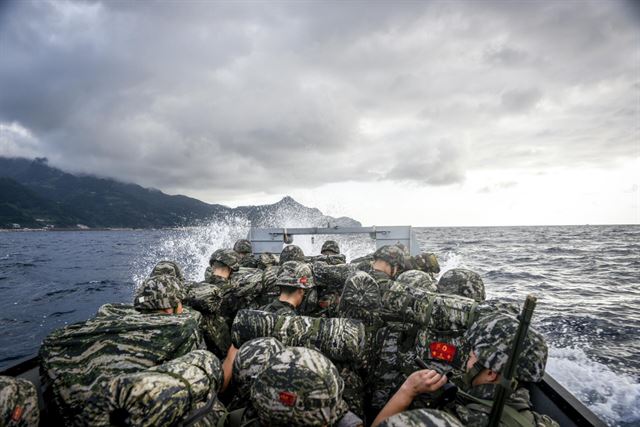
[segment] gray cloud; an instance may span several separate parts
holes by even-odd
[[[0,13],[0,127],[0,155],[43,155],[62,168],[123,179],[171,191],[209,191],[212,197],[250,192],[278,192],[292,188],[309,188],[328,182],[394,180],[431,186],[463,182],[468,171],[491,168],[541,168],[553,165],[607,165],[637,153],[638,129],[638,20],[625,3],[589,2],[576,9],[571,3],[434,3],[352,2],[342,5],[304,2],[186,3],[177,8],[172,2],[23,2],[4,3]]]

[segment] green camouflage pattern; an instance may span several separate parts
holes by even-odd
[[[256,296],[257,307],[263,306],[271,302],[275,299],[277,299],[280,293],[280,288],[276,284],[278,274],[280,267],[279,265],[272,265],[274,266],[269,266],[263,270],[263,283],[262,292]]]
[[[86,321],[70,325],[54,331],[45,338],[39,352],[41,363],[40,370],[45,399],[58,412],[58,416],[64,425],[105,425],[107,416],[99,406],[106,395],[109,381],[118,375],[142,371],[186,354],[193,350],[202,349],[204,345],[198,326],[201,317],[198,312],[185,308],[182,314],[141,313],[132,306],[123,304],[109,304],[101,307],[95,317]]]
[[[320,252],[323,255],[337,255],[341,253],[340,250],[339,246],[337,242],[333,240],[328,240],[323,243]],[[325,253],[328,252],[330,253]]]
[[[343,398],[352,412],[360,418],[364,418],[365,412],[365,386],[362,378],[354,367],[347,363],[337,362],[334,361],[334,364],[338,370],[341,378],[343,379],[344,385]]]
[[[559,427],[559,424],[547,415],[542,415],[532,411],[529,392],[526,388],[522,387],[512,393],[506,400],[505,405],[510,407],[517,411],[526,420],[530,423],[531,427]],[[488,426],[491,407],[474,402],[465,398],[461,400],[447,410],[458,417],[465,426],[484,427]],[[496,392],[497,384],[485,384],[473,387],[467,392],[472,396],[481,399],[492,401]],[[504,411],[501,420],[501,425],[510,426]]]
[[[119,375],[109,382],[105,411],[109,413],[111,420],[118,419],[119,425],[136,426],[172,426],[187,417],[193,410],[203,406],[212,398],[217,399],[216,395],[223,382],[222,366],[218,358],[206,350],[195,350],[185,355],[144,371]]]
[[[361,322],[349,319],[335,318],[316,318],[301,316],[278,315],[256,310],[240,310],[234,320],[231,332],[233,344],[238,348],[247,341],[260,337],[274,337],[287,346],[299,346],[317,349],[333,360],[346,362],[361,363],[365,352],[365,333],[364,326]]]
[[[455,268],[445,272],[437,283],[437,293],[457,295],[473,299],[478,302],[483,302],[486,298],[485,291],[485,287],[480,275],[470,270],[459,268]]]
[[[144,281],[137,290],[134,300],[134,305],[136,309],[143,311],[152,311],[175,308],[180,304],[185,295],[184,294],[181,281],[176,277],[168,275],[161,275],[149,278]]]
[[[285,349],[284,345],[276,339],[271,337],[254,338],[246,342],[239,348],[233,363],[233,380],[236,387],[238,398],[246,404],[246,400],[250,395],[250,390],[254,380],[260,372],[266,368],[270,357],[275,354]]]
[[[35,427],[39,426],[40,416],[38,405],[38,396],[36,388],[34,384],[24,379],[5,376],[0,376],[0,426],[7,427]]]
[[[401,269],[405,269],[405,251],[397,245],[386,245],[379,248],[374,252],[373,256],[373,260],[381,260],[385,261],[391,265],[397,267]]]
[[[265,252],[265,253],[260,254],[258,258],[257,257],[258,263],[258,268],[265,270],[267,267],[274,266],[279,264],[279,258],[280,257],[275,254],[269,252]]]
[[[162,275],[169,275],[177,278],[182,281],[184,280],[184,276],[179,266],[176,262],[168,260],[164,260],[157,263],[148,277],[152,277]]]
[[[269,304],[268,304],[260,308],[261,311],[263,311],[279,315],[297,315],[299,314],[296,309],[293,305],[285,301],[281,301],[278,299],[276,299]]]
[[[229,281],[222,286],[222,301],[220,311],[223,316],[227,318],[229,326],[230,325],[237,311],[242,308],[257,308],[260,306],[258,301],[259,297],[263,292],[264,287],[270,285],[265,281],[273,279],[267,272],[259,269],[244,268],[240,268],[237,272],[233,273]]]
[[[293,287],[303,289],[309,289],[315,286],[311,267],[304,263],[293,261],[289,261],[282,264],[277,276],[276,285],[279,286]]]
[[[437,288],[436,283],[431,274],[418,270],[409,270],[402,273],[397,277],[396,281],[401,284],[416,288],[422,289],[428,292],[437,292]]]
[[[470,350],[465,340],[463,339],[464,333],[460,331],[455,332],[447,331],[441,331],[423,327],[418,329],[416,337],[416,355],[422,359],[431,369],[439,370],[441,372],[451,370],[455,370],[457,374],[462,374],[466,368],[466,363],[468,359]],[[452,361],[446,361],[439,359],[431,352],[430,345],[437,342],[444,343],[450,346],[454,346],[456,350]]]
[[[250,241],[246,239],[238,239],[234,244],[233,249],[236,253],[243,254],[251,254],[253,253],[252,246]]]
[[[283,248],[279,258],[281,265],[289,261],[293,261],[304,262],[305,260],[305,256],[303,250],[299,246],[295,245],[288,245]]]
[[[351,264],[342,264],[332,265],[322,261],[317,261],[312,264],[312,269],[315,282],[317,287],[321,289],[328,289],[333,291],[342,292],[344,285],[348,278],[355,274],[357,270],[355,266]]]
[[[381,325],[381,317],[382,305],[380,288],[375,279],[365,272],[357,272],[346,281],[343,291],[341,295],[337,311],[340,317],[363,320],[368,326]]]
[[[320,254],[322,255],[305,256],[305,263],[312,264],[315,262],[322,262],[326,263],[330,265],[340,265],[346,263],[346,256],[342,254],[336,254],[324,255]]]
[[[183,303],[195,309],[204,314],[218,314],[222,300],[222,291],[221,287],[208,283],[202,283],[190,282],[185,285],[186,294]]]
[[[509,356],[512,343],[517,331],[519,323],[516,318],[503,313],[499,312],[492,315],[481,318],[468,329],[464,338],[477,356],[479,361],[484,367],[500,373],[505,366]],[[534,329],[529,327],[522,352],[519,358],[515,374],[515,378],[520,381],[537,382],[541,380],[544,374],[548,353],[548,349],[545,341],[541,334]]]
[[[260,268],[259,259],[250,254],[247,254],[239,260],[239,264],[242,269],[242,267],[247,268]]]
[[[237,253],[231,249],[218,249],[211,255],[209,263],[212,267],[214,262],[218,262],[228,267],[233,271],[237,271],[240,267],[239,262],[239,258]]]
[[[416,355],[415,346],[416,331],[414,325],[405,323],[389,322],[376,331],[372,344],[371,367],[368,379],[367,387],[371,394],[370,405],[376,412],[381,410],[393,394],[403,383],[408,374],[415,370],[414,360]]]
[[[381,427],[460,427],[468,424],[463,424],[457,418],[452,415],[440,410],[430,409],[418,409],[414,410],[406,411],[391,416],[378,425]]]
[[[300,347],[290,347],[272,356],[267,367],[256,377],[251,389],[251,400],[262,423],[268,425],[310,426],[333,425],[348,411],[348,406],[342,397],[344,384],[337,369],[327,357],[317,351]]]
[[[440,273],[440,268],[439,263],[435,254],[426,252],[413,256],[406,258],[406,269],[409,270],[413,269],[418,270],[429,273],[433,276],[434,275]]]

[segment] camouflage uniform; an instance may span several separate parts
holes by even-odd
[[[283,249],[280,255],[280,264],[283,264],[288,261],[292,261],[305,262],[305,257],[304,253],[301,248],[296,245],[286,245]]]
[[[267,252],[266,253],[259,254],[261,255],[257,258],[257,267],[263,270],[271,266],[274,266],[279,264],[279,258],[277,255]]]
[[[223,382],[223,375],[221,363],[213,354],[205,350],[196,350],[185,355],[141,372],[122,374],[111,380],[108,386],[108,398],[104,402],[104,411],[109,413],[110,422],[118,425],[141,426],[172,426],[186,418],[193,412],[203,408],[208,401],[217,400],[217,394]],[[214,411],[208,411],[197,425],[215,425],[221,413]]]
[[[37,427],[40,420],[40,415],[38,405],[38,396],[36,388],[32,383],[24,379],[5,376],[0,376],[0,425],[8,427]]]
[[[460,427],[464,425],[457,419],[451,415],[443,411],[427,409],[418,409],[416,410],[406,411],[393,415],[382,422],[379,426],[382,427]]]
[[[222,302],[222,286],[209,283],[190,283],[186,288],[186,296],[184,303],[197,310],[202,314],[200,325],[201,330],[208,350],[212,352],[219,358],[224,358],[231,344],[230,333],[229,327],[226,320],[220,313],[220,309]],[[217,281],[224,284],[229,282],[225,279],[215,276]]]
[[[334,425],[348,412],[348,405],[342,398],[344,384],[336,368],[327,358],[317,351],[293,346],[272,356],[269,366],[258,375],[251,388],[251,400],[261,422],[265,425],[288,425],[303,426]]]
[[[437,292],[444,294],[451,294],[458,295],[473,299],[480,303],[486,299],[484,284],[480,276],[471,270],[457,268],[449,270],[443,274],[437,285]]]
[[[346,263],[346,256],[342,254],[332,254],[330,255],[323,255],[309,256],[305,256],[305,262],[310,264],[318,261],[326,263],[330,265],[340,265]]]
[[[373,261],[380,260],[385,261],[391,265],[392,267],[396,267],[396,275],[400,274],[405,267],[405,251],[397,245],[387,245],[379,248],[374,252],[373,257]]]
[[[280,315],[282,314],[289,315],[298,315],[296,308],[288,302],[277,299],[259,309],[263,311]]]
[[[466,332],[464,338],[479,359],[465,375],[464,381],[465,387],[458,395],[467,403],[459,403],[450,408],[466,425],[479,426],[487,425],[493,398],[497,384],[487,384],[472,386],[473,378],[486,368],[498,373],[503,371],[509,356],[513,340],[518,328],[518,319],[503,313],[499,312],[486,316],[474,323]],[[543,337],[535,329],[529,328],[515,372],[515,377],[518,381],[537,382],[541,380],[544,374],[548,351]],[[518,388],[512,392],[506,403],[501,421],[504,425],[559,426],[551,418],[532,412],[528,391],[523,388]]]
[[[41,375],[44,398],[55,413],[54,418],[67,425],[104,425],[108,423],[108,415],[101,408],[107,392],[109,381],[119,374],[138,372],[163,363],[197,349],[203,348],[204,344],[199,329],[200,314],[185,308],[182,314],[173,315],[155,312],[162,309],[174,307],[180,300],[182,290],[178,286],[178,279],[165,275],[146,279],[136,294],[135,305],[113,304],[102,306],[94,318],[56,330],[46,337],[40,349]]]
[[[431,277],[435,279],[435,275],[440,272],[440,267],[436,255],[432,253],[426,253],[426,252],[414,256],[406,257],[405,262],[405,270],[417,270],[422,271],[428,273]]]
[[[331,265],[325,262],[318,261],[313,263],[312,268],[318,294],[318,304],[320,311],[316,314],[328,317],[338,317],[337,310],[340,297],[347,279],[356,273],[356,267],[351,264],[337,264]]]

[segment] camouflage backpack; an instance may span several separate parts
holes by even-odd
[[[126,304],[110,304],[101,307],[94,318],[55,330],[45,338],[39,352],[41,363],[41,378],[45,399],[51,407],[58,411],[56,418],[66,425],[105,425],[107,415],[99,409],[99,404],[106,395],[107,385],[112,378],[120,374],[138,372],[163,363],[204,346],[199,329],[200,314],[187,308],[180,314],[143,313]]]
[[[449,270],[443,274],[437,284],[437,292],[444,294],[449,294],[458,295],[473,299],[478,302],[484,301],[486,297],[484,284],[480,276],[471,270],[458,268]]]
[[[218,358],[206,350],[195,350],[185,355],[149,369],[139,372],[120,375],[111,380],[108,386],[107,398],[104,402],[104,411],[108,413],[110,423],[117,425],[138,426],[172,426],[191,416],[194,412],[213,405],[217,399],[217,394],[223,382],[222,366]],[[215,425],[221,413],[208,409],[201,416],[203,424]]]
[[[402,273],[397,277],[396,282],[409,286],[427,291],[428,292],[437,292],[437,287],[435,281],[430,274],[419,270],[409,270]]]
[[[349,319],[335,318],[315,318],[303,316],[278,315],[256,310],[240,310],[234,320],[231,333],[233,344],[238,348],[247,341],[260,337],[274,337],[287,346],[301,346],[317,349],[333,360],[359,363],[363,360],[365,349],[365,333],[363,323]]]
[[[272,356],[267,367],[256,378],[251,389],[251,402],[258,412],[259,417],[264,425],[314,426],[323,425],[334,425],[349,409],[342,397],[344,384],[335,366],[325,356],[314,350],[298,347],[290,347]]]
[[[5,376],[0,376],[0,425],[8,427],[38,427],[40,418],[38,403],[38,396],[36,388],[33,384],[25,379]]]

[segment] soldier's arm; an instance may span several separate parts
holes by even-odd
[[[439,374],[436,371],[424,369],[412,373],[380,412],[372,423],[371,427],[375,427],[389,417],[398,413],[405,411],[411,404],[416,396],[420,394],[433,392],[441,388],[447,381],[447,377]]]
[[[225,390],[231,382],[233,369],[233,363],[237,353],[238,349],[232,344],[229,348],[226,358],[224,360],[222,365],[224,378],[222,387],[221,392]]]

